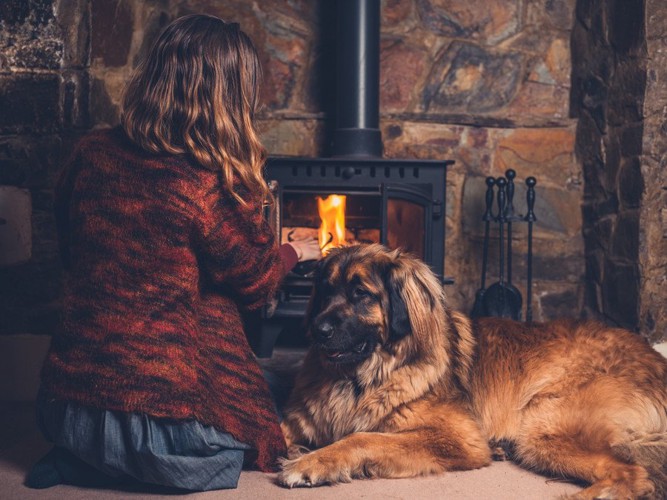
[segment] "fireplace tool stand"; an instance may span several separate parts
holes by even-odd
[[[509,168],[504,177],[486,177],[485,211],[482,217],[484,224],[484,232],[481,283],[480,289],[477,291],[471,317],[503,317],[521,320],[522,306],[522,293],[512,284],[512,225],[516,222],[526,222],[528,230],[526,302],[526,322],[532,322],[532,253],[533,223],[537,220],[534,212],[536,179],[530,176],[526,180],[526,203],[527,211],[525,216],[515,214],[513,204],[515,171]],[[498,228],[499,280],[487,287],[486,283],[491,222],[497,222]],[[497,197],[497,215],[493,214],[493,201]],[[507,235],[507,244],[505,244],[505,230]],[[497,187],[497,195],[493,190]]]

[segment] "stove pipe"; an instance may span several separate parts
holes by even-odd
[[[380,0],[337,0],[337,35],[336,48],[337,63],[336,88],[337,94],[336,127],[334,131],[332,150],[333,156],[362,156],[381,157],[383,150],[381,134],[379,127],[379,53],[380,31]]]

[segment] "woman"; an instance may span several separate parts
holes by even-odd
[[[263,214],[263,203],[271,197],[262,175],[265,153],[252,123],[258,100],[260,69],[257,54],[249,38],[236,25],[208,15],[181,17],[165,29],[126,87],[120,128],[93,132],[78,143],[56,186],[56,215],[65,273],[62,322],[43,367],[38,413],[42,428],[56,446],[29,474],[28,485],[39,488],[61,483],[104,485],[129,480],[192,490],[204,490],[235,487],[243,466],[271,472],[286,449],[269,391],[243,333],[242,314],[256,312],[275,291],[282,277],[299,261],[320,257],[316,240],[302,241],[278,247]]]

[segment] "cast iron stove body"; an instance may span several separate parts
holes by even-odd
[[[333,194],[346,196],[346,228],[352,243],[381,243],[391,248],[401,248],[424,260],[442,279],[444,283],[452,283],[451,279],[444,277],[445,235],[445,201],[446,169],[453,161],[425,160],[390,160],[378,158],[300,158],[274,157],[269,159],[266,176],[276,198],[270,217],[281,242],[288,242],[295,231],[316,231],[320,224],[316,197],[325,198]],[[264,311],[261,328],[261,336],[253,345],[259,357],[270,356],[274,341],[283,330],[295,330],[294,335],[301,335],[302,326],[313,284],[312,270],[306,262],[287,275],[273,301]]]

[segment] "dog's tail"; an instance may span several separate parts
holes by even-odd
[[[651,479],[654,483],[656,488],[655,492],[651,498],[663,500],[667,498],[667,433],[657,433],[638,437],[629,442],[613,446],[612,450],[614,454],[621,459],[644,467],[648,472]]]

